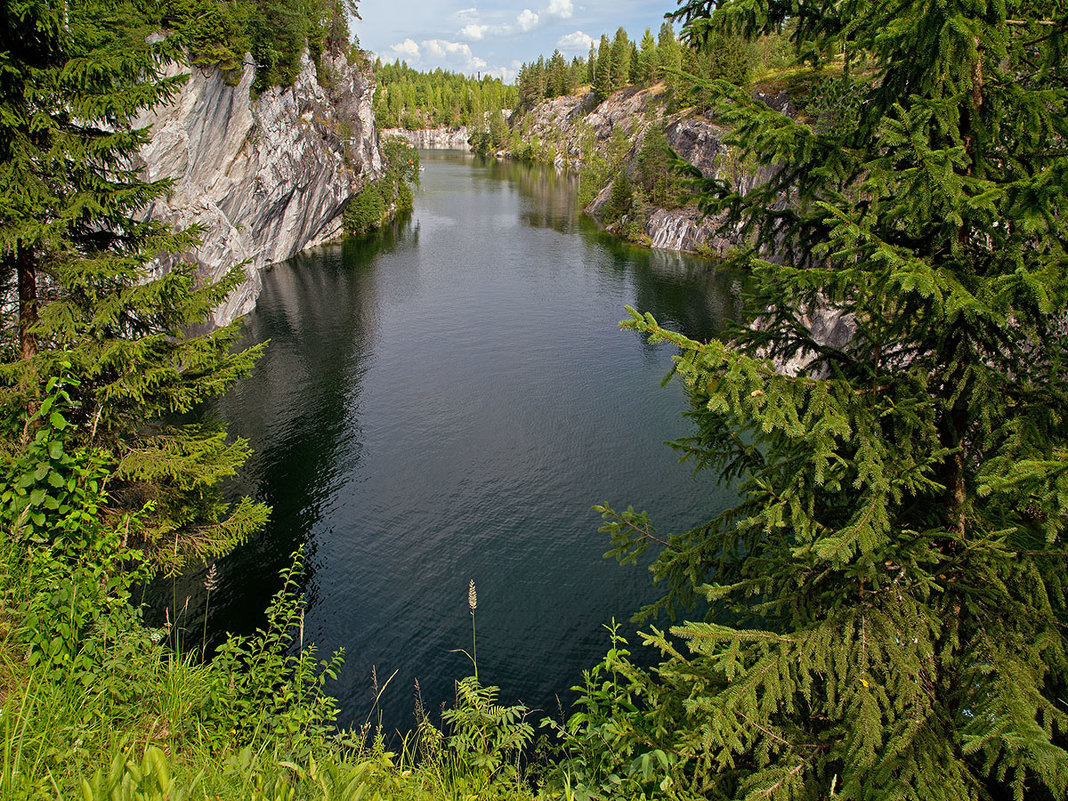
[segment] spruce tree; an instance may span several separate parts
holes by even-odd
[[[638,81],[643,85],[648,86],[654,84],[658,78],[657,67],[656,42],[652,35],[651,30],[647,28],[642,38],[638,59]]]
[[[1068,522],[1068,93],[1062,57],[1068,36],[1064,5],[1044,2],[812,3],[802,0],[692,0],[677,11],[691,40],[714,28],[754,38],[792,20],[797,48],[843,55],[839,70],[824,81],[808,114],[794,118],[776,112],[725,80],[713,84],[738,160],[760,170],[766,181],[746,192],[724,179],[701,180],[701,206],[746,236],[730,263],[749,272],[752,287],[747,320],[721,339],[698,343],[635,311],[626,326],[680,348],[675,367],[690,395],[695,434],[677,444],[682,454],[738,488],[739,505],[683,535],[659,535],[643,514],[602,509],[619,557],[632,558],[651,543],[663,543],[652,570],[668,591],[648,609],[697,618],[645,638],[661,650],[664,660],[648,673],[625,665],[627,697],[609,741],[583,717],[574,726],[630,760],[629,773],[649,795],[735,799],[1062,799],[1068,792],[1068,689],[1065,528]],[[819,333],[836,320],[850,335],[833,339]]]
[[[548,63],[547,97],[558,97],[569,93],[569,75],[567,63],[558,49],[554,51]]]
[[[613,55],[611,45],[606,35],[602,34],[599,45],[595,73],[593,89],[598,102],[604,102],[613,92]]]
[[[0,422],[4,432],[0,468],[18,461],[31,443],[44,385],[53,377],[74,379],[67,390],[72,400],[62,425],[69,444],[101,451],[111,470],[111,497],[116,505],[136,509],[151,505],[145,544],[172,566],[191,553],[200,556],[222,552],[263,522],[265,508],[246,500],[233,509],[220,501],[216,488],[221,478],[233,473],[247,455],[244,442],[229,442],[218,423],[168,423],[221,393],[253,366],[257,351],[232,352],[237,327],[196,333],[241,276],[238,268],[219,284],[203,283],[184,262],[159,277],[153,262],[193,247],[196,236],[143,218],[145,205],[168,190],[168,181],[145,182],[133,165],[136,152],[147,141],[148,131],[131,127],[137,113],[171,96],[181,79],[163,79],[164,61],[173,55],[167,41],[152,43],[130,22],[139,18],[136,7],[108,0],[13,0],[3,7],[3,37],[0,47],[0,273],[4,325],[0,345]],[[32,520],[42,499],[19,489],[10,503]]]
[[[671,22],[663,22],[658,34],[657,52],[659,61],[658,66],[659,74],[663,76],[668,96],[667,109],[669,113],[677,110],[679,105],[680,83],[679,72],[682,66],[682,47],[677,39]]]
[[[616,32],[611,48],[612,65],[611,76],[613,90],[617,90],[628,84],[630,72],[630,43],[625,30],[620,26]]]

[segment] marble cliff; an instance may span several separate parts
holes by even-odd
[[[255,68],[248,63],[238,77],[215,69],[172,64],[171,73],[189,72],[189,78],[172,101],[143,115],[138,124],[152,126],[152,140],[139,154],[149,179],[170,178],[175,181],[172,194],[155,202],[145,213],[180,226],[200,225],[202,245],[180,258],[195,259],[202,275],[215,280],[233,265],[245,263],[246,279],[216,311],[215,324],[222,325],[252,309],[261,286],[260,269],[340,235],[344,205],[353,194],[383,172],[372,108],[374,81],[368,71],[326,55],[319,71],[306,54],[294,86],[270,89],[253,99],[250,94]]]

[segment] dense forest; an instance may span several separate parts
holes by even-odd
[[[472,77],[439,69],[429,72],[414,70],[401,61],[390,64],[376,60],[374,70],[377,86],[375,98],[375,120],[380,128],[406,128],[411,129],[466,126],[481,127],[489,116],[498,114],[503,110],[514,108],[518,100],[517,88],[491,76]]]
[[[240,71],[249,55],[256,70],[254,91],[260,92],[271,86],[286,86],[292,83],[299,71],[302,54],[307,52],[318,67],[320,83],[329,83],[330,76],[322,67],[322,54],[329,51],[357,59],[361,54],[349,31],[350,14],[358,17],[357,3],[353,0],[161,0],[153,3],[130,3],[126,9],[125,29],[149,33],[161,30],[172,34],[173,44],[186,49],[192,62],[201,66],[216,65],[227,71]]]
[[[752,39],[718,29],[690,41],[680,41],[672,21],[664,21],[655,37],[650,28],[635,42],[621,26],[612,37],[602,34],[599,44],[591,45],[588,56],[566,59],[559,50],[520,66],[514,88],[484,76],[478,79],[440,71],[421,73],[400,62],[390,65],[375,64],[380,88],[376,101],[376,119],[381,127],[419,128],[462,124],[473,128],[470,142],[477,154],[507,152],[511,157],[526,160],[544,160],[550,151],[540,150],[524,130],[524,118],[539,102],[561,96],[589,93],[600,103],[619,90],[661,88],[657,101],[668,115],[692,107],[708,108],[712,99],[707,84],[722,79],[741,86],[781,76],[809,62],[821,63],[819,58],[795,52],[790,43],[794,23]],[[604,177],[618,172],[619,162],[611,153],[589,153],[584,157],[587,188],[583,195],[585,205],[602,186]],[[661,186],[655,193],[666,199],[663,187],[680,183],[669,175],[644,182]],[[650,151],[645,158],[666,167],[666,162]],[[685,194],[674,190],[672,203],[683,202]]]
[[[268,510],[252,500],[225,501],[218,489],[248,454],[202,407],[252,370],[259,350],[240,350],[238,325],[211,330],[203,324],[238,276],[205,284],[184,264],[161,276],[149,269],[156,256],[185,250],[198,234],[144,219],[143,208],[170,188],[130,167],[149,134],[132,121],[177,90],[163,67],[183,43],[199,58],[232,70],[248,42],[261,88],[286,80],[303,49],[347,48],[342,5],[308,2],[172,4],[157,18],[122,0],[9,0],[0,11],[0,429],[0,797],[19,799],[564,799],[1052,801],[1068,796],[1068,259],[1068,17],[1062,4],[1036,0],[825,4],[798,0],[683,0],[671,14],[682,36],[602,39],[595,59],[524,67],[525,103],[585,79],[599,93],[642,81],[679,80],[675,95],[693,90],[726,131],[733,157],[768,176],[744,191],[732,181],[686,174],[698,207],[746,233],[725,264],[748,278],[747,314],[717,339],[696,342],[631,309],[623,326],[674,349],[673,371],[689,396],[692,433],[675,444],[682,458],[738,490],[738,505],[687,532],[663,533],[644,512],[599,507],[615,556],[628,563],[650,549],[660,597],[643,610],[642,657],[613,629],[611,650],[580,679],[578,703],[567,720],[544,722],[545,748],[533,751],[536,721],[472,675],[458,681],[456,703],[393,749],[378,730],[337,731],[329,686],[342,656],[321,660],[303,640],[299,551],[256,634],[231,638],[213,655],[142,624],[137,584],[223,553],[256,530]],[[787,116],[752,95],[753,68],[779,60],[829,67],[809,101],[824,113]],[[418,166],[398,144],[392,185],[378,199],[396,201]],[[849,341],[829,343],[812,321],[826,313],[850,321]],[[178,40],[143,35],[160,23],[180,32]],[[650,178],[674,168],[650,157]],[[478,598],[472,582],[468,598],[473,632]]]
[[[521,66],[517,78],[522,108],[528,108],[542,100],[575,93],[581,88],[591,88],[599,102],[616,91],[628,86],[645,88],[664,82],[672,111],[687,102],[686,93],[702,81],[723,79],[742,85],[758,75],[796,63],[796,58],[789,47],[789,28],[750,41],[740,35],[717,29],[691,48],[678,40],[673,23],[665,20],[655,37],[647,28],[639,41],[632,40],[623,28],[618,28],[612,37],[602,33],[598,44],[592,45],[587,58],[575,57],[569,63],[557,49],[552,55]]]

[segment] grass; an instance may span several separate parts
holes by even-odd
[[[330,706],[307,702],[316,682],[286,683],[276,669],[294,670],[295,661],[286,662],[281,653],[260,654],[246,662],[268,672],[235,685],[262,689],[263,684],[285,697],[262,705],[274,715],[232,726],[226,710],[243,708],[225,694],[234,684],[233,659],[224,666],[170,650],[132,609],[122,630],[105,644],[98,671],[58,670],[56,662],[34,661],[33,634],[23,627],[20,612],[41,588],[36,586],[10,541],[0,538],[0,746],[0,799],[27,801],[54,799],[157,801],[200,798],[269,801],[289,799],[409,799],[413,801],[487,799],[526,801],[535,797],[522,772],[476,767],[470,755],[452,746],[457,733],[447,734],[427,721],[393,753],[378,731],[335,731],[326,719],[309,719],[309,709],[329,712]],[[247,653],[287,647],[285,638],[266,636],[245,642]],[[295,608],[295,599],[287,597],[288,609]]]

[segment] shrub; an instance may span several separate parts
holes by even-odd
[[[354,236],[364,235],[380,227],[385,220],[387,208],[380,189],[379,182],[370,183],[359,193],[350,199],[344,210],[343,219],[344,229],[347,235]]]

